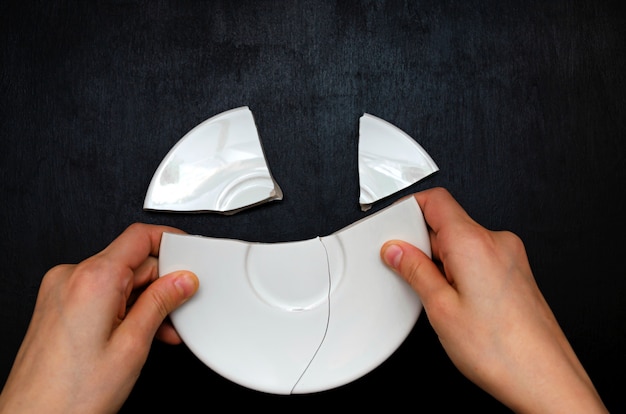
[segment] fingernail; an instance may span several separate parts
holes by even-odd
[[[385,250],[383,254],[383,258],[386,263],[393,268],[398,269],[403,253],[402,249],[397,245],[393,244],[388,246]]]
[[[198,286],[197,277],[189,272],[182,272],[175,276],[174,283],[176,287],[185,298],[191,297],[196,291]]]

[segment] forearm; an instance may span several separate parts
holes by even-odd
[[[508,375],[502,375],[499,380],[494,381],[491,394],[517,413],[559,413],[570,414],[581,413],[588,414],[608,412],[588,375],[567,343],[565,349],[548,352],[544,349],[537,349],[533,352],[529,352],[526,357],[522,358],[509,370]]]

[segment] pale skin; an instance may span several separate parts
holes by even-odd
[[[466,377],[514,411],[521,413],[603,413],[607,411],[588,375],[575,354],[535,281],[522,241],[513,233],[505,231],[490,231],[475,222],[445,189],[435,188],[414,195],[422,210],[429,229],[433,261],[417,248],[403,241],[390,241],[384,244],[381,250],[382,259],[411,285],[423,302],[425,312],[443,347],[454,364]]]
[[[60,265],[50,270],[43,278],[32,319],[0,398],[0,413],[113,413],[119,411],[134,385],[146,360],[154,337],[172,345],[182,341],[171,325],[166,322],[167,315],[179,306],[198,289],[198,278],[190,272],[177,272],[158,279],[157,258],[162,232],[181,232],[169,227],[133,224],[100,253],[76,265]]]
[[[535,283],[522,242],[513,233],[489,231],[472,220],[446,190],[438,188],[414,194],[429,226],[434,261],[415,247],[402,241],[389,241],[381,248],[381,258],[413,286],[423,303],[425,311],[445,350],[458,369],[472,381],[516,412],[583,413],[606,413],[604,405]],[[154,337],[172,345],[181,343],[181,339],[166,318],[198,290],[198,277],[184,270],[158,278],[157,259],[162,232],[183,232],[170,227],[134,223],[101,252],[77,265],[60,265],[50,270],[43,278],[30,325],[0,397],[0,413],[114,413],[120,409],[135,384],[147,357]]]

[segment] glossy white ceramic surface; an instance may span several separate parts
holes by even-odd
[[[253,205],[282,198],[282,192],[272,176],[266,161],[252,113],[248,107],[240,107],[219,114],[199,124],[178,141],[165,157],[157,169],[149,185],[144,204],[144,209],[184,212],[217,212],[231,214]]]
[[[391,123],[366,113],[359,119],[359,138],[358,161],[360,192],[359,202],[363,211],[368,210],[373,203],[407,187],[438,171],[438,167],[430,156],[414,139]]]
[[[412,242],[430,255],[430,243],[421,210],[411,196],[328,236],[295,242],[263,243],[189,235],[163,234],[159,257],[160,276],[179,269],[192,270],[201,279],[198,293],[171,315],[172,322],[185,343],[200,360],[225,378],[249,388],[275,394],[310,393],[337,387],[360,377],[377,367],[398,348],[412,329],[422,309],[420,299],[405,282],[382,263],[378,251],[386,240],[397,238]]]

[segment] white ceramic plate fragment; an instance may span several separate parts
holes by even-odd
[[[412,329],[422,309],[421,301],[409,285],[382,263],[378,250],[388,239],[404,239],[431,255],[427,229],[419,206],[413,197],[409,197],[328,236],[294,242],[264,243],[164,233],[159,254],[159,276],[181,269],[194,271],[201,281],[198,293],[171,315],[173,324],[190,350],[209,367],[227,379],[249,388],[275,394],[312,393],[340,386],[361,377],[381,364],[400,346]]]
[[[218,212],[228,214],[234,214],[242,209],[268,201],[282,199],[282,191],[273,178],[267,165],[253,116],[248,107],[240,107],[219,114],[206,120],[194,128],[178,141],[165,157],[157,169],[149,185],[144,204],[144,209],[180,212]]]
[[[438,167],[430,156],[413,138],[397,127],[386,121],[366,113],[360,118],[358,160],[360,192],[359,202],[363,211],[368,210],[373,203],[413,184],[438,171]]]

